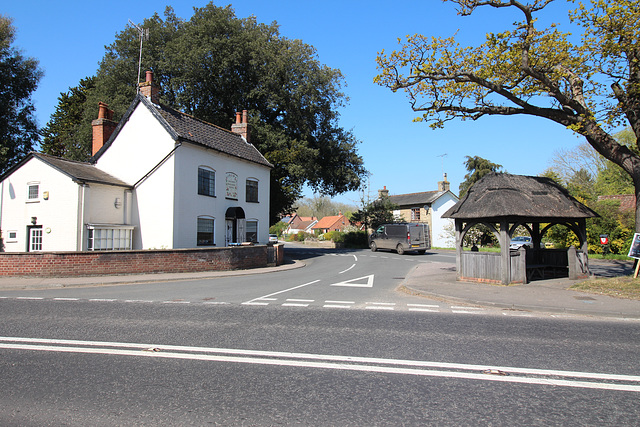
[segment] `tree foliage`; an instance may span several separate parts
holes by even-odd
[[[230,128],[236,111],[248,109],[252,128],[252,143],[275,166],[271,174],[271,217],[290,210],[294,201],[300,198],[304,184],[321,194],[331,196],[358,188],[364,172],[363,161],[356,151],[358,142],[353,134],[338,125],[338,109],[347,101],[342,89],[344,81],[340,71],[320,64],[313,46],[280,36],[277,23],[261,24],[253,17],[238,19],[231,7],[218,7],[210,3],[202,8],[194,8],[194,15],[188,20],[180,19],[169,6],[165,11],[163,20],[157,13],[142,22],[141,27],[150,30],[150,39],[143,43],[142,68],[154,71],[154,79],[161,89],[161,102],[171,107],[225,128]],[[90,158],[90,122],[96,118],[98,101],[106,102],[115,112],[115,118],[120,119],[136,93],[140,39],[138,30],[128,25],[106,49],[95,79],[95,88],[89,91],[77,137],[71,144],[84,147],[83,159]]]
[[[453,119],[478,119],[486,115],[530,115],[553,121],[583,136],[596,151],[623,169],[633,180],[637,203],[640,203],[640,155],[613,138],[612,129],[623,124],[629,125],[636,137],[640,136],[640,25],[640,11],[636,0],[591,0],[587,6],[579,2],[577,9],[569,13],[572,22],[583,29],[581,41],[576,42],[569,32],[562,32],[556,24],[543,29],[537,27],[537,17],[553,0],[449,0],[457,5],[459,14],[466,17],[480,7],[511,8],[520,12],[522,20],[513,24],[513,28],[497,34],[488,33],[485,42],[476,47],[463,47],[456,42],[455,37],[443,38],[418,35],[408,37],[400,49],[389,54],[381,53],[377,59],[380,72],[375,81],[395,91],[404,90],[408,95],[414,111],[423,113],[419,119],[429,122],[436,128]],[[636,204],[636,230],[640,231],[640,204]]]
[[[40,149],[43,153],[75,160],[85,160],[87,156],[86,149],[86,141],[91,141],[87,134],[78,134],[83,129],[80,125],[85,115],[85,110],[89,109],[86,115],[95,114],[97,110],[86,104],[87,97],[95,87],[95,77],[90,77],[81,80],[78,86],[70,88],[67,92],[62,92],[58,98],[58,104],[48,123],[41,131],[43,138]]]
[[[334,216],[342,213],[349,218],[352,212],[356,209],[355,206],[343,203],[332,201],[329,197],[325,196],[316,195],[312,198],[303,198],[295,202],[293,209],[300,217],[315,217],[320,219],[326,216]]]
[[[488,160],[478,156],[466,156],[466,160],[464,163],[466,169],[468,173],[464,176],[465,180],[459,185],[460,198],[462,198],[471,187],[475,183],[487,174],[491,172],[500,172],[502,168],[501,165],[493,163]]]
[[[15,29],[10,18],[0,15],[0,157],[0,173],[4,172],[32,150],[34,145],[38,141],[37,124],[33,113],[35,108],[30,97],[35,90],[43,74],[39,67],[36,59],[24,57],[20,51],[13,46],[15,39]]]
[[[366,230],[373,229],[373,230],[377,229],[380,225],[392,223],[396,222],[393,213],[394,210],[398,209],[398,206],[391,202],[388,197],[383,197],[363,205],[362,208],[352,214],[350,221],[353,223],[360,223],[364,224]]]

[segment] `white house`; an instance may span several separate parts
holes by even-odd
[[[442,218],[443,214],[460,199],[450,191],[450,184],[446,179],[446,173],[443,181],[438,182],[438,190],[408,194],[390,195],[386,187],[379,191],[379,197],[388,197],[389,200],[399,207],[393,213],[395,218],[400,221],[420,223],[428,223],[430,230],[432,247],[453,247],[455,244],[453,233],[453,223],[451,219]],[[451,229],[451,233],[447,230]]]
[[[0,223],[5,251],[61,251],[164,248],[191,248],[201,246],[226,246],[245,242],[264,243],[268,242],[270,170],[272,166],[250,142],[250,131],[246,112],[236,114],[236,122],[229,131],[159,104],[158,89],[153,83],[152,73],[147,72],[147,81],[141,85],[139,93],[118,124],[111,120],[113,114],[105,104],[100,103],[98,119],[93,122],[93,157],[90,163],[74,162],[34,152],[1,177]]]

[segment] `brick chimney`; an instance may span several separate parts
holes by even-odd
[[[236,111],[236,121],[231,127],[231,131],[240,135],[245,138],[246,142],[250,142],[250,126],[248,122],[248,114],[247,110],[243,110],[242,113]]]
[[[447,175],[448,174],[444,173],[443,181],[439,181],[438,184],[438,191],[441,192],[445,192],[450,190],[450,184],[447,180]]]
[[[388,198],[389,196],[389,190],[388,190],[385,185],[384,188],[380,190],[378,190],[378,193],[379,199]]]
[[[102,102],[99,102],[99,111],[97,119],[92,121],[93,131],[92,154],[93,156],[101,149],[104,144],[110,137],[117,125],[117,122],[113,121],[113,116],[114,112],[108,108],[108,105]]]
[[[153,81],[153,71],[146,71],[146,81],[139,84],[139,92],[153,103],[155,104],[159,104],[159,88]]]

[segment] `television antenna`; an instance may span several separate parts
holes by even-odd
[[[139,85],[140,81],[141,66],[142,52],[143,40],[149,40],[149,29],[145,29],[136,24],[129,19],[129,23],[138,31],[140,39],[139,59],[138,66],[138,70],[136,88],[137,88],[138,93],[140,89]]]
[[[448,154],[449,153],[445,153],[437,156],[435,157],[439,157],[441,160],[441,170],[444,178],[444,173],[443,164],[444,156],[445,158]]]

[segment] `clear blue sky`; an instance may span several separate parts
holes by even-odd
[[[346,80],[345,92],[351,101],[341,112],[340,125],[351,130],[360,141],[359,150],[371,175],[370,180],[371,196],[375,197],[379,188],[386,186],[392,195],[435,190],[445,171],[455,194],[466,173],[463,164],[466,156],[479,156],[501,165],[510,174],[537,175],[547,168],[555,150],[575,148],[582,140],[559,125],[537,118],[484,118],[478,121],[450,122],[443,130],[431,130],[426,124],[411,122],[415,115],[403,93],[394,93],[373,83],[376,73],[376,54],[383,49],[388,52],[397,48],[397,38],[416,33],[446,37],[457,34],[461,43],[475,45],[482,42],[486,33],[503,31],[520,17],[506,10],[483,10],[471,17],[458,17],[452,4],[434,0],[408,2],[333,0],[316,1],[238,0],[230,3],[240,19],[254,14],[259,22],[278,22],[282,36],[302,41],[315,47],[321,63],[341,70]],[[44,126],[56,107],[59,94],[78,84],[80,79],[94,74],[104,53],[104,46],[113,43],[116,33],[124,29],[129,20],[140,23],[156,11],[162,16],[166,5],[171,5],[179,17],[190,19],[194,7],[204,6],[209,1],[199,0],[161,2],[144,0],[74,1],[26,1],[0,0],[0,13],[13,18],[17,33],[16,45],[25,55],[37,58],[45,74],[34,97],[39,125]],[[560,1],[552,4],[543,20],[566,23],[567,3]],[[356,204],[359,198],[357,193],[346,193],[335,200]],[[220,7],[230,2],[213,2]]]

